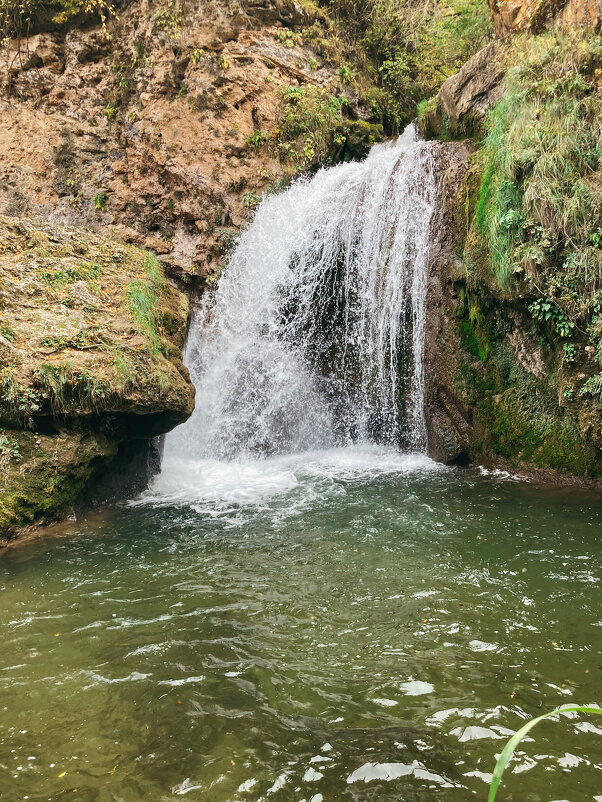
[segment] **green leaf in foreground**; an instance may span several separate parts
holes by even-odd
[[[500,785],[503,773],[520,741],[526,736],[529,731],[535,727],[538,723],[561,713],[577,712],[597,714],[602,714],[602,708],[590,706],[568,706],[554,709],[554,710],[533,719],[526,724],[511,737],[505,746],[496,764],[493,774],[488,797],[488,802],[494,802],[499,785]]]

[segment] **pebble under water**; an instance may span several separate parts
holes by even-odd
[[[341,449],[238,463],[179,461],[138,501],[62,527],[4,553],[0,562],[0,714],[0,799],[5,800],[84,800],[88,802],[157,802],[185,795],[190,800],[233,801],[486,800],[491,771],[505,741],[529,718],[563,703],[602,703],[601,500],[585,492],[543,488],[505,476],[439,466],[424,458],[375,447]],[[536,802],[602,800],[602,722],[568,715],[559,723],[544,722],[518,749],[498,799]]]

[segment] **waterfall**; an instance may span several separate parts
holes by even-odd
[[[430,143],[421,141],[412,125],[396,141],[374,146],[365,160],[320,170],[314,177],[297,179],[287,191],[264,198],[248,228],[243,232],[214,293],[207,294],[193,321],[186,358],[197,390],[196,409],[190,420],[167,437],[165,455],[185,459],[238,460],[363,443],[397,446],[409,452],[422,453],[427,445],[424,406],[424,352],[428,248],[437,185]]]

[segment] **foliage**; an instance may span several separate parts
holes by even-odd
[[[281,158],[291,160],[301,169],[313,162],[326,160],[332,151],[333,145],[342,144],[337,139],[343,125],[343,117],[342,110],[348,101],[342,97],[336,97],[323,88],[311,85],[291,86],[284,89],[283,93],[280,122],[275,132],[277,149]]]
[[[578,393],[583,397],[588,396],[598,400],[602,402],[602,372],[588,378]]]
[[[160,0],[154,16],[154,22],[157,28],[163,30],[173,39],[177,38],[181,33],[184,22],[184,17],[182,4],[182,0]]]
[[[507,305],[497,298],[486,300],[481,293],[460,286],[456,319],[462,346],[462,360],[458,380],[464,402],[475,410],[482,427],[471,446],[474,459],[493,458],[513,465],[520,464],[593,478],[602,475],[602,463],[599,450],[586,441],[571,414],[558,406],[559,393],[569,402],[580,398],[574,386],[563,382],[564,393],[558,389],[554,372],[548,362],[543,376],[536,376],[517,361],[514,350],[506,336],[516,328]],[[527,351],[534,347],[522,328],[521,338]],[[567,351],[561,349],[562,361],[567,361]],[[573,346],[573,342],[564,342],[568,346]],[[573,350],[569,358],[576,356]]]
[[[155,355],[161,351],[163,346],[158,329],[160,321],[157,309],[157,302],[165,287],[165,281],[157,258],[149,253],[145,261],[145,277],[135,279],[128,284],[125,291],[125,301],[127,309],[134,321],[139,332],[145,336],[150,344],[150,355]]]
[[[95,195],[94,202],[95,209],[100,211],[104,211],[106,205],[107,197],[105,192],[99,192]]]
[[[514,56],[519,63],[509,70],[506,80],[506,94],[490,115],[483,151],[483,179],[476,213],[478,229],[488,248],[491,268],[499,287],[508,288],[513,278],[525,277],[542,294],[555,299],[570,317],[585,311],[588,303],[602,284],[602,250],[597,246],[598,232],[596,226],[602,215],[602,171],[601,167],[602,101],[596,71],[602,63],[602,38],[589,34],[556,31],[521,41]]]
[[[75,405],[94,410],[99,408],[112,397],[113,391],[108,381],[92,374],[88,369],[75,369],[69,361],[59,364],[43,363],[35,372],[34,382],[48,396],[53,412],[59,414],[67,411]]]
[[[247,145],[251,146],[256,149],[270,140],[270,133],[264,130],[258,129],[251,135],[247,137],[245,141]]]
[[[50,22],[54,24],[63,24],[81,14],[91,15],[96,14],[100,17],[105,35],[109,35],[106,25],[108,18],[116,16],[116,10],[112,0],[0,0],[0,46],[10,39],[20,39],[26,37],[44,22]]]
[[[372,77],[384,92],[377,101],[373,96],[374,109],[380,111],[389,127],[399,127],[414,117],[418,102],[435,94],[443,80],[455,73],[469,57],[486,44],[492,34],[488,5],[486,0],[324,0],[335,20],[339,22],[349,43],[350,56],[355,52],[355,59],[362,72],[373,72]],[[348,66],[341,67],[341,78],[344,83],[352,76]],[[367,57],[367,63],[361,63],[361,59]]]
[[[40,411],[40,400],[38,394],[30,388],[24,385],[15,377],[13,369],[8,365],[0,369],[0,412],[29,428],[33,427],[33,421],[32,414]]]
[[[261,201],[261,197],[255,193],[251,191],[243,194],[243,204],[245,209],[252,209],[256,207]]]
[[[4,432],[0,432],[0,469],[5,470],[9,462],[13,459],[18,459],[20,455],[20,448],[17,440],[9,436]]]
[[[9,325],[0,326],[0,334],[7,340],[12,343],[16,340],[16,334],[13,328]]]
[[[556,709],[531,720],[521,728],[510,738],[499,757],[494,770],[488,797],[488,802],[494,802],[503,774],[515,750],[518,745],[536,725],[545,720],[550,719],[560,714],[579,713],[577,712],[602,715],[602,708],[591,706],[576,706],[568,705]]]
[[[541,322],[546,321],[551,323],[556,333],[561,337],[570,337],[574,328],[575,324],[567,318],[567,317],[551,300],[537,299],[528,308],[535,319]]]
[[[583,344],[602,366],[602,89],[599,78],[602,67],[602,38],[589,30],[553,30],[538,36],[517,37],[509,56],[511,66],[505,78],[505,95],[488,116],[484,143],[478,158],[482,177],[473,226],[465,254],[467,263],[494,292],[514,299],[529,298],[527,307],[547,345],[558,344],[558,338],[577,341],[562,344],[560,365],[579,363]],[[595,375],[586,379],[578,396],[599,399],[599,384]],[[579,367],[591,371],[581,360]]]

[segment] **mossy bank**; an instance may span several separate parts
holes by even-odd
[[[445,264],[446,290],[441,300],[445,343],[434,345],[433,385],[443,412],[433,428],[434,449],[442,458],[480,462],[516,469],[559,481],[597,482],[602,478],[602,166],[601,132],[602,106],[602,39],[589,28],[556,28],[537,35],[524,33],[496,49],[488,64],[489,96],[483,90],[483,73],[471,75],[469,68],[455,86],[445,87],[423,112],[422,125],[453,140],[476,135],[475,149],[455,197],[450,199],[456,232],[455,250]]]
[[[133,442],[143,443],[183,422],[193,410],[194,391],[181,358],[188,317],[188,299],[167,282],[156,256],[132,246],[115,244],[114,239],[0,216],[0,463],[3,471],[0,486],[0,535],[4,537],[23,525],[55,519],[68,513],[92,479],[115,468],[120,458],[134,454]],[[137,471],[145,482],[143,462],[131,473],[124,472],[124,482],[131,483]]]

